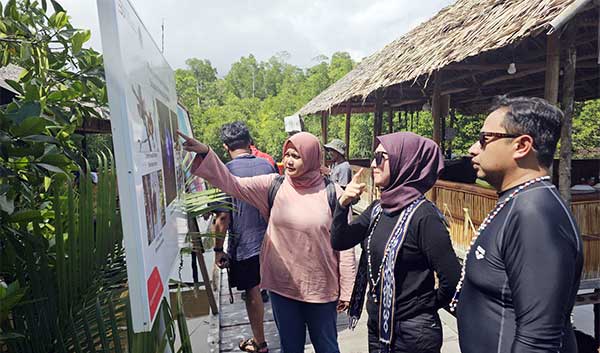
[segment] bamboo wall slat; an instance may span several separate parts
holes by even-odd
[[[494,207],[497,201],[497,196],[495,192],[475,185],[438,181],[435,187],[426,194],[427,199],[434,200],[438,207],[444,214],[449,222],[451,238],[457,255],[462,258],[467,250],[473,235],[485,217]],[[600,198],[574,196],[574,200],[571,205],[572,212],[579,227],[584,243],[584,264],[582,280],[600,280]],[[380,196],[378,190],[374,187],[371,173],[363,173],[361,180],[367,184],[367,190],[361,196],[361,201],[353,208],[359,213],[363,211],[376,199]],[[352,166],[354,174],[360,167]]]
[[[435,194],[437,206],[445,215],[450,225],[450,231],[453,245],[458,255],[462,257],[468,248],[475,229],[479,226],[485,217],[493,208],[498,199],[486,194],[457,188],[453,189],[445,186],[436,186],[433,192],[428,193],[430,197]],[[582,280],[593,279],[600,279],[600,199],[579,202],[575,201],[571,205],[572,212],[580,229],[584,244],[584,264]],[[470,218],[473,228],[468,224]]]

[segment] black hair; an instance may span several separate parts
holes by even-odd
[[[504,107],[508,109],[501,124],[509,134],[525,134],[531,136],[533,140],[533,146],[537,153],[538,162],[544,167],[549,168],[552,164],[557,144],[561,134],[562,121],[564,116],[562,111],[545,100],[540,98],[532,97],[518,97],[510,98],[506,96],[500,96],[496,98],[490,110],[491,112]]]
[[[245,123],[240,121],[236,121],[231,123],[225,124],[221,126],[220,135],[221,140],[230,150],[234,150],[244,148],[248,148],[250,145],[251,137],[248,129]]]

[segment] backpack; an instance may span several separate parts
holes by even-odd
[[[328,202],[332,216],[335,210],[337,202],[337,195],[335,185],[328,176],[324,176],[324,180],[326,188]],[[274,201],[277,193],[285,178],[283,175],[278,175],[272,182],[269,188],[268,195],[268,206],[270,211],[273,206]]]

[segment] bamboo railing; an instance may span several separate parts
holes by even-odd
[[[453,244],[458,256],[462,258],[467,250],[474,233],[485,217],[493,208],[498,198],[494,191],[473,185],[443,181],[438,181],[432,191],[428,192],[428,197],[434,201],[446,217],[450,225],[450,231]],[[600,280],[600,196],[597,194],[590,196],[573,195],[573,200],[571,204],[571,209],[578,225],[584,242],[584,263],[582,280]]]
[[[449,223],[452,242],[458,256],[463,259],[475,232],[485,217],[493,208],[497,201],[496,191],[471,184],[458,183],[439,180],[431,191],[426,194],[427,198],[435,202],[439,209],[443,212]],[[582,287],[593,288],[600,287],[600,195],[596,193],[591,195],[573,195],[571,209],[580,230],[584,244],[584,264],[582,278]],[[363,173],[361,180],[367,184],[367,191],[361,195],[361,199],[354,207],[354,211],[359,213],[365,210],[379,195],[378,190],[374,187],[371,173]],[[352,165],[355,174],[360,167]]]

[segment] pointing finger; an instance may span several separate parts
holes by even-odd
[[[187,141],[193,140],[192,138],[184,134],[179,130],[177,130],[177,133],[183,138]]]
[[[352,181],[352,182],[357,183],[359,183],[360,178],[363,172],[364,168],[360,168],[358,172],[353,176]]]

